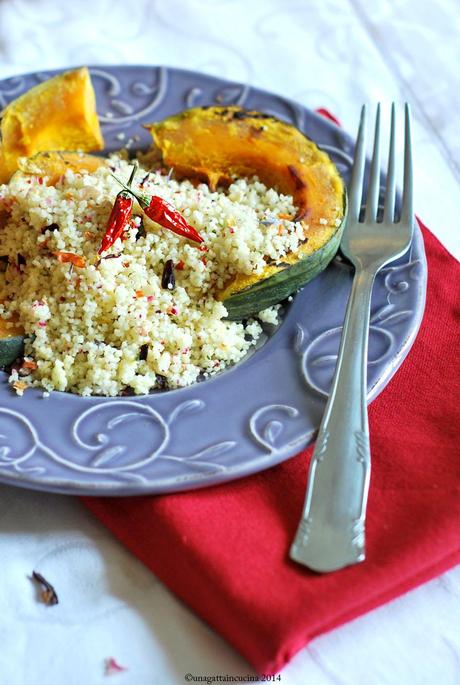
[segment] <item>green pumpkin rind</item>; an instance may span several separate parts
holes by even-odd
[[[0,368],[7,366],[15,361],[19,357],[23,356],[24,352],[24,336],[17,335],[13,337],[0,338]]]
[[[332,237],[320,249],[273,275],[229,297],[223,301],[228,313],[228,320],[240,320],[256,314],[264,309],[280,302],[292,295],[314,278],[325,269],[335,256],[339,248],[346,221],[347,207],[347,200],[346,193],[344,193],[344,214],[342,222]]]

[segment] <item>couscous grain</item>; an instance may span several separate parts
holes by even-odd
[[[55,186],[18,171],[8,185],[0,186],[0,210],[8,217],[2,230],[1,257],[8,257],[8,267],[0,275],[0,317],[20,321],[26,332],[25,354],[36,366],[19,382],[41,387],[46,393],[52,390],[113,396],[128,392],[144,395],[159,385],[174,388],[193,384],[200,375],[209,376],[242,359],[263,331],[257,317],[244,323],[226,320],[226,306],[217,299],[217,292],[236,274],[261,273],[268,260],[276,262],[297,248],[303,237],[303,226],[288,219],[296,215],[291,197],[284,196],[255,179],[238,179],[226,190],[211,191],[208,186],[177,181],[159,171],[148,174],[140,168],[132,185],[146,194],[158,195],[173,204],[205,240],[206,251],[149,221],[136,204],[125,241],[120,239],[98,260],[97,253],[113,203],[120,187],[105,165],[92,174],[68,171]],[[130,172],[130,162],[115,156],[109,161],[115,175],[126,182]],[[174,287],[162,287],[162,278],[167,262],[174,266]],[[260,322],[278,323],[278,306],[259,313]],[[11,375],[11,383],[18,383],[17,372]]]

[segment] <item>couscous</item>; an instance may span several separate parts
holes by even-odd
[[[162,172],[138,168],[132,188],[167,199],[204,239],[201,245],[194,244],[148,220],[136,203],[126,232],[108,249],[98,254],[114,201],[121,188],[114,175],[126,182],[132,169],[129,162],[118,155],[93,173],[78,173],[68,170],[55,185],[48,185],[45,179],[18,171],[7,185],[0,186],[0,212],[3,216],[1,255],[5,269],[0,275],[0,316],[9,321],[19,321],[26,333],[25,360],[29,365],[27,372],[19,376],[14,366],[9,379],[22,392],[28,385],[86,395],[143,394],[158,388],[187,386],[241,360],[262,335],[261,322],[278,323],[278,305],[262,311],[255,318],[240,322],[226,320],[226,308],[217,295],[234,274],[260,273],[268,262],[278,262],[304,240],[305,225],[291,220],[296,213],[292,198],[268,188],[255,178],[235,180],[229,188],[212,191],[207,185],[175,180]]]

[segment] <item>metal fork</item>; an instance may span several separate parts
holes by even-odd
[[[374,143],[364,220],[360,221],[365,163],[365,144],[367,120],[366,105],[362,108],[349,195],[348,218],[340,248],[356,269],[346,312],[334,378],[312,458],[303,513],[290,553],[292,559],[318,572],[332,571],[365,560],[365,516],[370,474],[370,448],[366,399],[367,389],[367,353],[371,295],[375,276],[380,269],[406,252],[411,242],[414,222],[413,207],[413,181],[409,105],[405,104],[405,139],[403,201],[399,223],[395,221],[395,107],[393,103],[391,111],[391,129],[383,222],[377,222],[380,185],[380,104],[376,113]]]

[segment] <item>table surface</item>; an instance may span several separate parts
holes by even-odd
[[[440,0],[436,3],[403,0],[399,2],[352,0],[138,0],[135,4],[117,0],[74,0],[73,4],[49,0],[1,0],[0,5],[0,79],[23,72],[84,64],[121,63],[163,64],[194,69],[278,92],[313,108],[326,107],[335,113],[350,132],[355,130],[361,102],[410,102],[413,108],[416,173],[416,207],[418,213],[456,258],[460,257],[459,219],[460,141],[458,134],[460,95],[458,80],[460,16],[457,0]],[[42,684],[93,685],[105,682],[104,659],[113,657],[129,670],[115,675],[121,685],[183,684],[185,675],[255,675],[246,662],[162,586],[136,559],[129,555],[75,499],[0,487],[0,685]],[[281,683],[293,685],[433,685],[457,685],[460,681],[460,567],[330,633],[313,640],[281,673]],[[61,604],[51,609],[36,601],[36,592],[28,577],[33,568],[52,579],[59,590]]]

